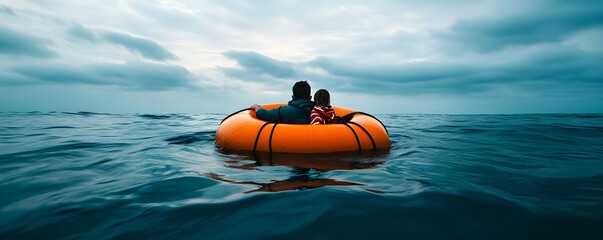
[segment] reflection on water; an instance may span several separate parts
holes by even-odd
[[[283,180],[276,180],[272,179],[269,183],[265,183],[252,181],[240,181],[230,180],[225,176],[214,173],[207,173],[206,175],[216,180],[227,183],[238,184],[253,185],[260,186],[256,189],[244,193],[261,192],[276,192],[292,190],[297,190],[317,188],[327,186],[364,186],[364,184],[353,182],[337,180],[326,177],[324,173],[334,170],[350,170],[371,169],[378,165],[383,164],[388,156],[388,152],[382,152],[374,155],[351,153],[320,154],[320,155],[307,154],[257,153],[255,156],[251,153],[246,153],[227,151],[221,150],[224,154],[237,156],[225,161],[225,166],[233,169],[256,170],[261,166],[281,166],[290,167],[289,177]],[[371,192],[382,193],[378,190],[364,189]]]
[[[244,169],[254,169],[259,166],[286,166],[307,169],[314,169],[323,171],[344,170],[369,169],[384,163],[389,155],[388,151],[379,152],[375,155],[366,153],[360,155],[355,152],[348,152],[328,154],[302,154],[270,153],[258,152],[255,157],[251,152],[238,152],[219,150],[224,154],[229,155],[228,167]]]
[[[363,184],[341,181],[330,179],[314,178],[309,174],[310,170],[308,169],[296,169],[297,174],[294,174],[288,179],[280,181],[274,181],[270,183],[261,183],[249,181],[241,181],[239,182],[225,179],[219,175],[211,173],[205,174],[213,179],[227,183],[255,185],[260,187],[257,189],[245,192],[245,193],[260,192],[277,192],[293,190],[299,190],[317,188],[327,186],[360,186]]]

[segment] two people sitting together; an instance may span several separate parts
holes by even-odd
[[[330,104],[330,95],[328,91],[324,89],[318,90],[314,95],[314,103],[311,99],[311,86],[305,81],[300,81],[295,83],[292,90],[293,90],[292,100],[288,102],[288,105],[283,106],[269,110],[263,109],[259,104],[254,104],[250,107],[256,112],[256,118],[269,122],[297,124],[322,124],[337,123],[336,116],[334,111]]]

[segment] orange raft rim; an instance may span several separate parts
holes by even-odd
[[[346,108],[333,106],[336,115],[349,120],[341,124],[319,124],[321,125],[271,123],[258,119],[252,109],[245,109],[234,113],[224,119],[216,131],[215,140],[216,145],[224,150],[285,153],[328,153],[358,151],[358,152],[386,150],[392,146],[386,127],[377,118],[365,113]],[[269,110],[285,105],[284,103],[262,105],[262,108]]]

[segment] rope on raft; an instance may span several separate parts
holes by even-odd
[[[275,129],[278,124],[278,123],[279,122],[275,123],[274,124],[271,131],[269,141],[269,146],[270,158],[272,155],[272,142],[273,134]]]
[[[346,126],[351,130],[355,137],[358,147],[358,154],[361,154],[361,150],[362,150],[360,142],[357,134],[353,128],[347,123],[342,123]]]
[[[220,123],[221,124],[226,120],[231,117],[239,113],[247,110],[251,110],[251,108],[244,108],[246,109],[242,109],[231,114],[224,118]]]
[[[267,122],[263,124],[259,130],[257,135],[256,136],[256,137],[253,149],[253,155],[255,158],[259,158],[258,157],[256,153],[257,144],[262,131],[265,126],[269,124],[269,122]]]
[[[388,135],[389,137],[389,133],[385,125],[377,118],[367,113],[363,112],[354,112],[347,114],[341,117],[344,122],[350,122],[351,118],[356,114],[360,114],[368,116],[378,121],[383,127]]]
[[[372,136],[364,127],[359,124],[355,122],[351,122],[351,121],[348,123],[355,125],[359,127],[367,134],[371,141],[373,146],[373,154],[377,153],[376,152],[376,144]]]
[[[278,121],[275,123],[274,124],[271,130],[269,138],[269,147],[270,159],[271,161],[272,153],[272,140],[275,129],[281,120],[281,112],[279,107],[278,110],[277,114],[278,118]],[[260,136],[263,129],[266,125],[270,124],[270,122],[267,122],[263,124],[259,130],[257,136],[256,134],[256,138],[253,149],[253,156],[257,159],[258,157],[256,153],[257,145]],[[242,110],[238,112],[245,111],[243,110]]]

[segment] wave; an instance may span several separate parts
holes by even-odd
[[[137,116],[148,119],[153,119],[155,120],[168,119],[173,117],[169,115],[163,115],[147,114],[142,114]]]
[[[389,151],[359,155],[355,152],[319,155],[305,154],[275,154],[226,151],[215,147],[215,131],[225,114],[118,114],[36,112],[32,113],[1,113],[0,150],[0,192],[5,193],[0,199],[0,239],[59,238],[148,238],[257,239],[356,238],[509,239],[595,239],[602,235],[603,211],[603,115],[578,114],[524,115],[378,115],[388,128],[393,145]]]
[[[190,116],[182,114],[140,114],[136,116],[138,116],[142,118],[156,120],[174,119],[183,120],[190,120],[194,119]]]
[[[194,143],[199,142],[211,142],[215,141],[215,131],[205,131],[203,132],[197,132],[195,133],[182,135],[166,139],[164,140],[170,143],[168,144],[174,144],[181,145]]]

